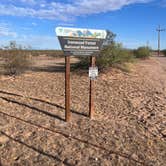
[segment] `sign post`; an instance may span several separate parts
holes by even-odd
[[[65,118],[68,123],[70,120],[71,115],[70,108],[70,56],[91,56],[91,68],[92,68],[89,73],[90,77],[90,85],[89,106],[89,114],[90,118],[92,118],[94,113],[94,79],[97,77],[98,73],[97,67],[95,67],[95,63],[96,59],[95,57],[100,50],[101,50],[104,40],[106,39],[107,33],[105,30],[84,29],[77,28],[73,28],[57,27],[56,29],[56,33],[58,37],[62,50],[63,50],[66,57],[65,58],[66,69],[65,74],[65,110],[66,110],[65,114]]]
[[[90,87],[89,102],[89,116],[92,120],[95,110],[94,99],[95,93],[94,95],[95,91],[95,87],[93,86],[95,86],[95,82],[94,78],[90,78]],[[90,57],[91,59],[91,67],[95,67],[96,63],[96,57],[92,56]]]
[[[65,71],[65,112],[66,110],[65,114],[65,118],[66,122],[69,122],[70,120],[71,115],[70,108],[70,56],[66,56],[65,59],[66,68]]]

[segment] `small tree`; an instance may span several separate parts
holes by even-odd
[[[117,35],[112,32],[113,31],[107,30],[107,36],[103,44],[103,47],[113,44],[116,36]]]
[[[121,64],[127,62],[131,62],[133,60],[133,56],[132,52],[122,47],[122,44],[116,43],[112,43],[112,44],[104,48],[101,52],[99,56],[98,58],[97,56],[97,64],[102,70],[102,68],[106,68],[110,66],[112,66],[116,64]]]
[[[134,54],[136,58],[143,58],[144,59],[150,57],[150,48],[148,47],[139,47],[138,49],[134,51]]]
[[[11,50],[15,50],[19,49],[19,47],[16,42],[17,41],[10,41],[9,46],[10,51]]]
[[[101,52],[100,51],[99,57],[98,55],[96,59],[97,67],[98,65],[99,69],[103,69],[107,68],[111,66],[116,66],[116,64],[122,64],[128,62],[132,62],[133,60],[133,53],[129,50],[123,48],[121,44],[113,42],[111,45],[105,46]],[[89,65],[89,57],[82,57],[81,56],[80,61],[76,66],[76,68],[87,69]]]
[[[19,45],[14,41],[13,41],[9,43],[8,49],[9,50],[5,51],[6,56],[5,54],[5,62],[3,66],[5,70],[5,73],[11,75],[16,75],[20,74],[24,72],[28,69],[30,65],[30,61],[28,56],[25,51],[21,50],[22,47]]]
[[[106,38],[103,43],[103,50],[106,50],[109,46],[110,48],[113,43],[114,45],[114,40],[116,36],[112,31],[108,30],[107,29],[107,34]],[[89,57],[83,57],[81,56],[79,57],[80,61],[79,63],[75,65],[75,68],[87,69],[89,65],[90,61]],[[99,58],[97,58],[98,63],[100,61],[98,59],[102,60],[101,61],[103,60]]]

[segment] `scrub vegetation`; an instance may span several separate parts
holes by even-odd
[[[96,63],[100,70],[106,69],[110,67],[113,67],[118,68],[124,71],[130,71],[129,68],[130,65],[128,64],[135,62],[136,58],[145,59],[150,57],[151,52],[150,48],[142,46],[135,50],[132,50],[124,48],[122,44],[118,43],[117,44],[114,40],[116,36],[116,35],[111,32],[112,31],[107,31],[108,35],[109,34],[105,42],[102,50],[96,58]],[[80,61],[75,67],[76,69],[80,68],[81,69],[87,69],[89,65],[90,61],[89,57],[80,57]]]
[[[19,45],[14,41],[11,41],[8,46],[5,47],[5,50],[1,49],[0,52],[1,61],[3,61],[2,68],[3,66],[3,73],[9,75],[18,75],[25,72],[27,70],[31,67],[32,63],[32,57],[34,57],[42,55],[46,55],[50,57],[56,57],[63,56],[63,52],[59,50],[28,50],[30,49],[23,46]]]
[[[30,61],[28,56],[22,52],[21,52],[17,50],[16,50],[12,52],[12,55],[6,54],[5,58],[5,62],[3,66],[4,70],[5,70],[5,74],[10,75],[16,75],[20,74],[24,72],[28,69],[30,65]]]
[[[161,52],[165,55],[163,56],[166,56],[166,49]]]
[[[151,51],[150,53],[150,48],[146,47],[139,47],[138,49],[134,51],[134,54],[136,58],[140,58],[144,59],[150,57]]]
[[[115,40],[116,35],[110,31],[107,31],[107,37],[104,43],[103,49],[102,50],[96,58],[96,64],[100,70],[108,69],[110,67],[118,68],[126,72],[130,72],[130,64],[134,62],[136,58],[139,58],[144,59],[149,57],[151,53],[150,49],[147,47],[140,47],[136,50],[130,50],[123,47],[122,44],[116,43]],[[31,47],[26,47],[19,45],[15,42],[11,41],[9,45],[5,47],[5,50],[0,50],[0,54],[1,60],[2,58],[4,62],[3,65],[4,73],[10,75],[16,75],[20,74],[24,72],[31,67],[32,61],[32,57],[36,57],[41,55],[45,55],[49,57],[60,57],[64,56],[63,52],[59,50],[31,50]],[[79,61],[73,66],[71,66],[75,69],[88,69],[90,61],[90,57],[79,57]],[[164,54],[165,53],[166,51],[163,51]]]
[[[116,43],[112,43],[111,45],[105,46],[98,56],[96,58],[96,63],[100,70],[106,69],[110,67],[113,67],[121,69],[124,71],[129,71],[128,66],[129,68],[129,64],[135,62],[137,58],[141,59],[145,59],[150,57],[151,53],[150,48],[146,47],[141,47],[135,50],[131,50],[124,48],[123,48],[122,44]],[[74,67],[82,69],[87,69],[89,65],[90,62],[89,57],[80,57],[80,62]]]
[[[8,75],[17,75],[24,72],[25,71],[29,68],[30,64],[30,58],[23,50],[22,52],[22,48],[15,43],[17,42],[10,42],[9,46],[8,47],[9,50],[4,51],[6,52],[1,51],[1,54],[4,53],[6,54],[0,56],[2,56],[3,57],[4,63],[3,62],[4,73]]]

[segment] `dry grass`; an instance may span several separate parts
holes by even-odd
[[[23,52],[18,50],[13,50],[11,55],[10,52],[6,52],[4,59],[4,63],[3,66],[5,73],[5,74],[10,75],[16,75],[20,74],[24,72],[29,68],[31,64],[30,59],[30,57]]]

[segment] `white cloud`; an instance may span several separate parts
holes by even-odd
[[[17,37],[17,36],[16,32],[13,32],[10,28],[8,24],[4,23],[0,23],[0,36],[5,37],[15,37],[13,38]]]
[[[33,26],[37,26],[37,23],[33,22],[32,23]]]
[[[35,2],[35,0],[19,0],[24,3],[29,3],[34,4]]]
[[[63,23],[58,23],[58,26],[71,26],[71,27],[75,25],[71,23],[61,22]]]
[[[7,0],[8,4],[1,2],[0,3],[0,15],[24,16],[34,17],[48,19],[65,20],[72,19],[73,17],[85,15],[95,14],[112,11],[121,9],[123,7],[127,5],[138,3],[146,3],[152,0],[99,0],[101,1],[93,0],[73,0],[69,1],[72,3],[62,3],[53,1],[51,2],[47,2],[44,0],[38,1],[40,0],[15,0],[15,3],[11,3],[11,0]],[[21,3],[22,5],[19,4]]]

